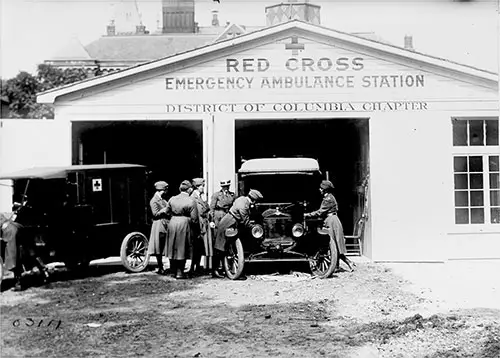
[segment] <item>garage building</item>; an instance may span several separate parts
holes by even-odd
[[[334,182],[340,207],[339,215],[348,234],[353,230],[366,194],[368,214],[363,243],[363,254],[376,261],[438,261],[469,258],[500,258],[499,111],[497,74],[297,20],[293,20],[199,48],[43,93],[37,101],[55,105],[55,120],[50,125],[50,135],[32,139],[43,149],[37,156],[48,156],[60,164],[82,164],[126,162],[149,165],[153,179],[165,179],[176,189],[182,179],[202,176],[207,179],[209,195],[217,190],[219,181],[230,178],[236,183],[236,173],[243,160],[265,157],[310,157],[318,159],[323,174]],[[368,181],[368,192],[362,192],[362,184]]]

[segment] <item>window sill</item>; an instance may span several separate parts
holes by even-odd
[[[449,235],[472,234],[500,234],[500,224],[494,224],[486,226],[484,225],[477,225],[469,224],[462,227],[457,225],[450,228],[447,233]]]

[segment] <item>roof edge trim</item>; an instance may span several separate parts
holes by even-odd
[[[498,83],[498,74],[484,70],[434,57],[402,48],[381,43],[354,35],[296,20],[295,20],[241,35],[235,38],[225,40],[165,58],[152,61],[106,75],[78,82],[62,87],[43,92],[37,95],[37,103],[53,104],[58,97],[105,83],[124,78],[143,72],[155,69],[209,53],[256,40],[285,31],[297,29],[326,36],[357,45],[367,47],[390,54],[404,57],[433,66],[465,74],[480,79]]]

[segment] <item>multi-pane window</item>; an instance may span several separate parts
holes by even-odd
[[[499,119],[489,118],[487,119],[453,119],[453,146],[499,146]]]
[[[499,143],[498,118],[468,118],[466,119],[453,119],[453,135],[454,155],[453,159],[454,169],[454,184],[455,224],[500,224],[500,185],[499,158],[500,148]]]

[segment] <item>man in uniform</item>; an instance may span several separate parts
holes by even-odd
[[[195,274],[200,272],[200,263],[202,255],[204,254],[206,258],[205,263],[205,267],[208,267],[209,257],[212,257],[212,244],[208,239],[208,214],[210,209],[208,203],[203,198],[205,184],[205,180],[202,178],[196,178],[191,181],[194,189],[191,196],[197,204],[200,228],[198,237],[193,238],[193,256],[190,269],[190,274]]]
[[[211,199],[210,206],[210,215],[211,227],[214,228],[218,225],[219,222],[230,209],[235,199],[235,193],[230,191],[229,190],[231,182],[230,180],[220,181],[221,190],[214,193]]]
[[[262,194],[257,190],[251,189],[247,196],[241,196],[235,200],[228,212],[220,221],[217,227],[214,248],[214,269],[212,273],[212,277],[222,277],[222,274],[219,268],[226,249],[227,238],[226,237],[225,230],[232,227],[237,228],[251,228],[252,224],[250,220],[250,209],[251,205],[258,201],[263,199]]]

